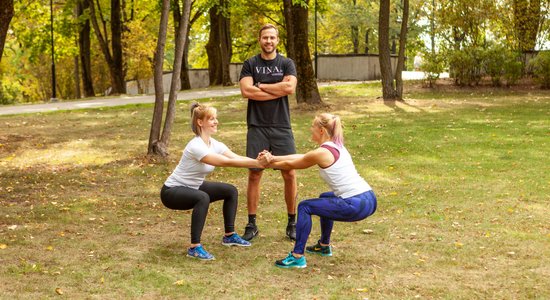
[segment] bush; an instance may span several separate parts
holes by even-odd
[[[484,61],[485,53],[483,49],[475,47],[465,49],[452,51],[449,55],[450,75],[455,80],[455,84],[462,86],[470,86],[479,84],[482,77],[482,62]]]
[[[420,69],[425,72],[425,77],[424,79],[427,86],[432,87],[435,83],[441,74],[444,70],[444,61],[442,56],[431,52],[423,53],[423,59],[422,64]]]
[[[506,85],[509,86],[515,84],[522,74],[522,64],[519,60],[519,57],[516,53],[512,52],[504,47],[499,45],[493,45],[486,50],[484,57],[485,74],[490,75],[493,86],[501,86],[503,77],[506,81]]]
[[[545,51],[543,52],[539,52],[537,56],[533,59],[529,63],[538,82],[541,84],[542,88],[546,89],[550,88],[550,51]]]

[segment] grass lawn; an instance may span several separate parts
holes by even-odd
[[[190,213],[167,210],[159,200],[159,188],[178,162],[183,147],[192,136],[189,129],[188,102],[180,101],[170,147],[171,157],[165,162],[145,158],[153,105],[144,105],[0,117],[0,299],[90,298],[197,299],[431,299],[550,299],[550,92],[531,89],[509,90],[440,88],[436,90],[407,86],[406,102],[383,103],[378,85],[362,84],[322,89],[323,100],[344,119],[346,143],[362,176],[370,183],[378,197],[378,212],[359,223],[335,223],[333,238],[334,257],[309,256],[306,270],[282,270],[273,266],[274,260],[283,258],[294,245],[285,238],[286,216],[280,172],[265,171],[258,220],[261,233],[250,248],[227,248],[221,245],[223,230],[220,202],[211,205],[202,243],[217,259],[206,263],[185,257],[185,252],[189,239]],[[218,107],[220,124],[217,139],[226,143],[235,153],[245,153],[246,102],[238,97],[203,100]],[[246,199],[247,169],[218,168],[209,179],[234,183],[241,193],[236,225],[241,234],[246,223]],[[302,153],[315,147],[309,138],[309,126],[316,112],[292,106],[292,119],[298,150]],[[327,189],[315,169],[298,171],[299,199],[314,197]],[[316,218],[309,243],[314,243],[320,234]]]

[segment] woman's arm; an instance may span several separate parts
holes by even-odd
[[[232,167],[255,168],[264,168],[258,160],[240,156],[235,154],[229,150],[222,155],[213,153],[208,154],[199,161],[211,165],[219,167]],[[225,154],[230,152],[229,157]]]
[[[293,169],[305,169],[310,167],[314,165],[318,165],[323,167],[331,164],[334,160],[334,158],[330,152],[330,151],[324,148],[317,148],[317,149],[310,151],[305,154],[297,154],[285,156],[272,156],[268,167],[273,168],[288,170]]]

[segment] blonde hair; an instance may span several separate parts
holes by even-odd
[[[341,120],[339,116],[327,113],[323,113],[316,116],[314,120],[314,124],[319,127],[324,128],[327,133],[331,139],[337,146],[342,147],[344,142],[343,131],[343,126]]]
[[[203,104],[197,103],[199,102],[194,102],[191,106],[190,110],[191,114],[191,128],[193,132],[194,132],[196,136],[200,136],[202,130],[200,126],[198,126],[198,120],[202,120],[210,117],[216,115],[217,111],[216,108]]]

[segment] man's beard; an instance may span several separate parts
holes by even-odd
[[[274,46],[271,51],[267,51],[266,47],[260,47],[262,48],[262,52],[264,52],[266,54],[270,54],[276,51],[276,49]]]

